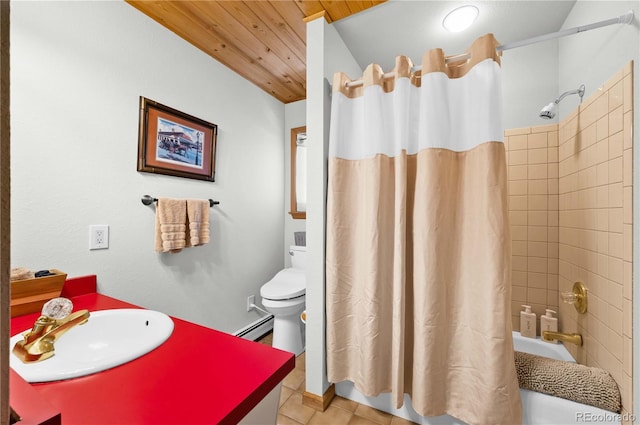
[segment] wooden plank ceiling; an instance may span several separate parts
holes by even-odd
[[[311,1],[307,0],[201,1],[125,0],[132,6],[258,86],[284,103],[306,99],[306,25],[303,19],[323,11],[328,21],[333,22],[379,4],[386,0]]]

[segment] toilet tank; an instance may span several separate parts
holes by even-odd
[[[306,269],[306,246],[299,246],[291,245],[289,252],[291,259],[292,268],[301,269]]]

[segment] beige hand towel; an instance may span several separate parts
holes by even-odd
[[[210,238],[209,221],[209,215],[210,205],[209,200],[205,200],[187,199],[187,206],[188,233],[187,242],[187,246],[195,246],[202,245],[209,242]]]
[[[176,253],[181,251],[186,245],[186,200],[182,199],[159,198],[156,207],[155,238],[155,252],[167,252]]]

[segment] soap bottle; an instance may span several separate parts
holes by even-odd
[[[557,332],[557,318],[552,315],[557,312],[546,308],[546,314],[540,317],[541,325],[541,336],[543,331],[550,331]],[[553,343],[557,344],[557,339],[546,339],[542,336],[542,340],[549,343]]]
[[[531,311],[531,306],[526,305],[522,305],[525,309],[525,311],[521,311],[520,316],[520,332],[523,337],[536,338],[536,314]]]

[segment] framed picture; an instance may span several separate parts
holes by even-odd
[[[139,136],[138,157],[137,171],[154,173],[210,181],[215,181],[215,160],[217,125],[208,122],[184,113],[146,98],[140,96]]]

